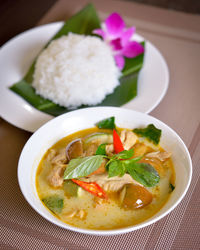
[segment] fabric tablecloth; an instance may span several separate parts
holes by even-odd
[[[60,228],[47,221],[33,210],[21,194],[17,180],[17,165],[21,150],[31,134],[15,127],[0,118],[0,224],[0,249],[7,249],[124,249],[200,249],[200,178],[200,104],[200,84],[199,80],[200,66],[199,62],[200,54],[200,16],[171,11],[124,1],[92,1],[103,20],[110,12],[118,11],[124,18],[128,25],[133,25],[137,26],[137,32],[153,43],[161,52],[165,58],[169,67],[170,75],[170,81],[167,93],[162,101],[150,114],[163,121],[175,130],[182,138],[189,149],[193,163],[193,178],[188,192],[180,204],[167,216],[156,223],[142,229],[126,234],[114,236],[93,236],[77,233]],[[60,20],[65,20],[84,6],[89,1],[83,0],[67,1],[61,0],[56,2],[35,25],[39,25]]]

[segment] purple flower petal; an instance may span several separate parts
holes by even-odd
[[[113,50],[116,51],[117,50],[121,50],[122,49],[121,40],[122,39],[118,38],[114,40],[112,40],[110,41],[110,45],[111,45]]]
[[[112,13],[105,21],[106,28],[109,35],[113,37],[111,38],[116,38],[120,36],[122,32],[125,27],[125,24],[123,20],[119,14],[117,13]]]
[[[123,56],[121,55],[115,55],[114,57],[116,64],[121,71],[124,67],[125,61]]]
[[[130,58],[131,58],[135,57],[144,52],[144,50],[143,46],[139,43],[135,41],[130,41],[132,42],[127,43],[125,47],[123,47],[122,54],[127,57]]]
[[[94,29],[92,33],[96,34],[100,36],[104,39],[106,38],[106,34],[104,30],[102,29],[95,29],[95,31]]]
[[[122,46],[125,46],[129,41],[135,32],[136,28],[134,27],[132,27],[128,29],[121,34],[121,40]]]

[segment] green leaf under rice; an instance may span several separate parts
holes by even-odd
[[[120,79],[120,85],[116,87],[113,93],[106,96],[106,98],[99,104],[94,106],[120,106],[126,103],[132,99],[137,95],[137,83],[139,70],[142,68],[143,63],[144,53],[134,58],[126,58],[124,70],[122,71],[123,75]],[[34,71],[36,58],[29,70],[25,76],[22,80],[14,84],[10,88],[11,90],[19,95],[37,109],[41,111],[49,114],[55,116],[65,113],[71,111],[64,107],[58,105],[49,100],[46,99],[35,93],[35,89],[31,85],[33,78]],[[62,28],[60,29],[48,43],[45,47],[53,40],[58,38],[71,32],[79,34],[92,35],[92,31],[95,29],[100,28],[100,21],[96,12],[92,4],[88,4],[86,7],[66,21]],[[83,108],[89,106],[84,105],[77,108]],[[143,46],[145,46],[143,41]]]

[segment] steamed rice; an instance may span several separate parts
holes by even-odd
[[[35,67],[33,86],[36,90],[36,93],[47,99],[51,100],[55,103],[70,108],[74,108],[83,105],[95,105],[102,102],[106,95],[112,93],[119,82],[120,72],[115,63],[110,47],[98,37],[73,34],[71,33],[67,36],[63,36],[60,38],[51,42],[47,48],[41,53],[37,60]]]

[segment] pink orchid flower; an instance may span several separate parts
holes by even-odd
[[[143,46],[139,43],[135,41],[131,41],[131,38],[135,32],[135,27],[133,27],[126,29],[125,27],[125,23],[121,17],[118,13],[112,13],[105,21],[103,25],[102,29],[96,29],[92,32],[102,37],[112,48],[115,60],[116,63],[120,70],[124,69],[125,61],[124,57],[132,58],[135,57],[144,52],[144,50]]]

